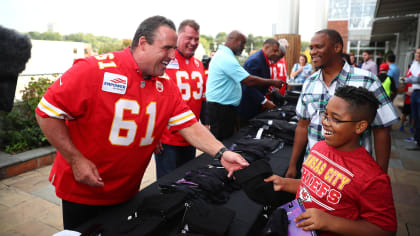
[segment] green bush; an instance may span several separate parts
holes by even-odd
[[[46,90],[53,82],[47,78],[42,78],[42,77],[36,80],[33,77],[27,86],[23,91],[22,101],[16,102],[11,112],[8,113],[0,112],[0,124],[2,127],[0,130],[0,149],[8,153],[17,153],[48,145],[48,141],[43,134],[36,121],[34,110],[38,104]]]

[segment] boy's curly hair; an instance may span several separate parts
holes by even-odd
[[[342,98],[350,104],[350,111],[349,111],[354,119],[369,121],[369,125],[374,120],[380,103],[373,93],[365,88],[361,87],[348,86],[344,86],[336,89],[335,96]]]

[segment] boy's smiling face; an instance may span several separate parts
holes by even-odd
[[[323,129],[323,133],[325,140],[328,145],[333,147],[341,151],[349,151],[357,149],[360,145],[359,138],[360,134],[366,129],[367,122],[363,120],[362,121],[358,121],[351,115],[350,110],[350,104],[346,101],[340,97],[334,96],[329,101],[326,107],[325,114],[324,118],[321,115]]]

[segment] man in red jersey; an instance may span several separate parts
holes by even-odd
[[[270,65],[270,73],[271,79],[278,79],[283,81],[286,82],[287,78],[287,70],[285,57],[286,53],[286,48],[280,44],[279,48],[280,52],[281,55],[279,60],[275,62],[271,62]],[[279,91],[283,95],[285,95],[286,87],[287,86],[283,86]],[[270,87],[270,91],[277,90],[278,90],[278,89],[274,87]]]
[[[132,45],[124,50],[78,60],[49,88],[36,109],[38,123],[51,144],[57,148],[57,155],[50,174],[50,180],[55,187],[57,196],[62,199],[64,229],[74,229],[100,214],[106,209],[134,197],[138,191],[143,175],[153,152],[163,132],[168,126],[179,131],[188,142],[211,155],[220,158],[224,167],[229,171],[229,175],[248,164],[241,156],[226,149],[205,127],[198,123],[193,113],[183,101],[176,83],[163,75],[166,67],[174,55],[177,38],[173,22],[161,16],[155,16],[147,19],[140,24],[134,36]]]
[[[169,78],[177,83],[183,99],[187,104],[197,119],[200,118],[200,114],[205,88],[205,84],[204,79],[205,77],[203,64],[197,59],[193,55],[199,44],[199,33],[200,27],[198,23],[193,20],[185,20],[178,26],[178,35],[177,48],[175,51],[175,58],[171,60],[167,66],[165,71]],[[164,176],[183,164],[194,158],[197,150],[178,133],[170,129],[165,129],[160,142],[156,148],[155,152],[156,168],[156,172],[157,178]]]

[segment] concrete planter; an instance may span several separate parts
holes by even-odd
[[[56,149],[51,146],[43,147],[35,149],[21,153],[13,155],[1,152],[0,153],[0,180],[6,178],[18,175],[25,172],[45,166],[50,164],[54,161],[56,154]]]

